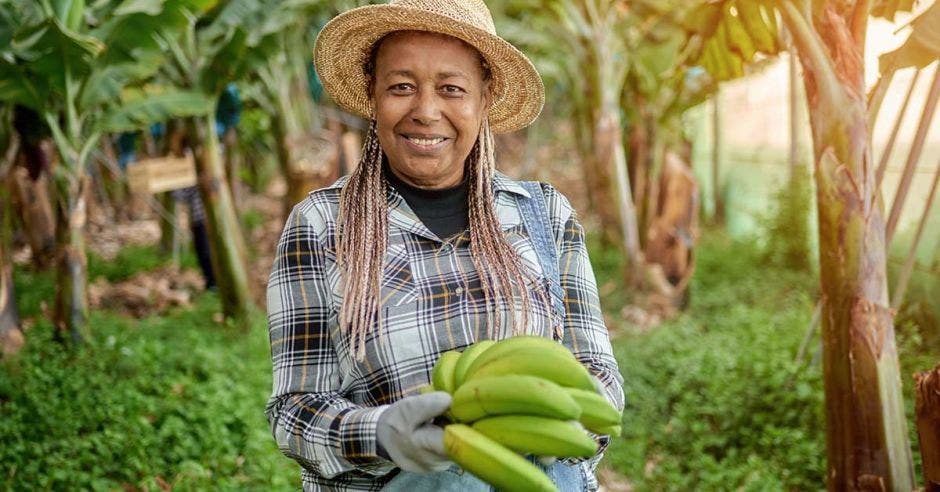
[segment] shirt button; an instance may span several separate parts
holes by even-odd
[[[461,287],[459,287],[455,289],[455,294],[458,296],[462,296],[463,292],[463,288]]]

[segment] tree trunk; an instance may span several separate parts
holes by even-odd
[[[26,167],[22,165],[16,165],[11,173],[10,182],[12,189],[14,207],[18,210],[23,229],[31,248],[33,261],[38,268],[43,270],[50,267],[55,262],[56,240],[56,225],[50,193],[49,172],[45,168],[34,180],[30,177]],[[26,157],[21,153],[19,158],[20,164]],[[49,152],[47,147],[41,146],[43,152]]]
[[[636,285],[642,278],[643,261],[637,232],[638,228],[636,215],[627,174],[627,166],[620,129],[619,109],[612,97],[608,97],[606,104],[600,108],[593,134],[595,158],[599,168],[615,172],[619,213],[621,239],[626,259],[624,275],[629,284]],[[601,207],[610,209],[615,207]]]
[[[926,492],[935,492],[940,491],[940,363],[932,370],[915,374],[916,388],[916,398],[915,415],[922,459],[925,488]]]
[[[809,106],[815,156],[821,287],[824,303],[822,328],[828,468],[826,485],[830,491],[855,490],[913,490],[913,472],[902,401],[898,362],[886,278],[886,254],[883,218],[870,153],[870,143],[863,78],[863,50],[867,4],[863,3],[864,11],[839,12],[834,4],[827,3],[809,20],[790,2],[779,4],[787,29],[793,34],[804,69],[804,80]]]
[[[619,107],[616,103],[619,87],[612,87],[613,59],[606,54],[606,37],[610,33],[598,33],[595,40],[581,40],[592,45],[585,50],[590,56],[582,63],[587,81],[586,87],[589,95],[584,101],[588,106],[584,110],[590,115],[589,132],[590,152],[584,156],[590,193],[594,195],[596,213],[600,221],[603,242],[608,245],[621,245],[625,250],[628,261],[632,263],[639,250],[638,242],[634,253],[626,239],[628,235],[624,229],[630,221],[636,229],[636,217],[622,217],[623,207],[611,206],[620,203],[615,195],[615,190],[622,185],[613,175],[621,171],[615,168],[616,148],[623,154],[623,147],[620,131]],[[629,266],[628,271],[639,267]],[[633,210],[631,197],[630,209]]]
[[[85,241],[87,176],[82,173],[78,178],[78,183],[72,196],[62,196],[57,200],[56,215],[57,222],[56,231],[56,295],[53,319],[58,339],[67,340],[75,344],[80,343],[87,337],[88,304],[86,243]]]
[[[17,353],[24,344],[24,338],[17,308],[12,275],[12,265],[9,256],[7,241],[9,230],[4,230],[4,238],[0,239],[0,357]]]
[[[722,125],[721,116],[720,91],[716,90],[713,99],[713,120],[712,125],[713,137],[712,160],[712,186],[713,220],[718,223],[724,222],[725,217],[724,206],[721,195],[720,167],[722,156],[722,148],[721,129]]]
[[[10,241],[12,237],[12,232],[10,212],[12,210],[9,190],[5,184],[18,152],[19,140],[15,136],[9,139],[9,145],[0,162],[0,357],[18,352],[24,343],[24,339],[17,308],[12,273],[13,266],[10,256]]]
[[[190,119],[190,133],[192,141],[201,143],[200,148],[195,151],[195,159],[199,183],[200,195],[204,204],[212,265],[218,287],[224,314],[239,321],[244,321],[247,317],[250,305],[246,265],[246,248],[244,238],[228,187],[217,137],[215,131],[214,115],[203,116]]]
[[[630,127],[629,139],[630,143],[630,149],[628,162],[630,171],[629,178],[634,192],[634,202],[639,216],[643,217],[641,208],[645,202],[648,185],[649,137],[645,119],[641,116],[635,119]]]
[[[242,198],[240,195],[240,177],[241,157],[238,148],[238,139],[235,127],[227,129],[223,135],[224,151],[224,162],[230,193],[235,203],[240,203]]]

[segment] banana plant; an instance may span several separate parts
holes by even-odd
[[[814,151],[823,314],[823,364],[826,398],[828,473],[828,490],[863,489],[912,490],[914,482],[912,460],[904,415],[896,346],[886,278],[886,227],[870,146],[871,114],[876,110],[886,84],[871,97],[865,97],[863,64],[867,23],[872,15],[893,19],[897,12],[912,10],[914,0],[835,1],[755,0],[730,0],[703,3],[700,8],[712,14],[699,31],[707,48],[703,53],[703,65],[719,79],[736,70],[735,57],[727,57],[732,52],[745,59],[750,52],[747,40],[756,54],[767,54],[780,47],[761,41],[775,36],[780,24],[792,35],[795,54],[803,65],[803,80],[809,102]],[[745,36],[719,30],[717,26],[736,21],[743,23]],[[920,40],[936,35],[936,31],[925,30]],[[922,54],[918,48],[908,53]]]
[[[53,170],[57,225],[57,289],[53,323],[60,335],[69,334],[73,341],[81,341],[88,312],[86,250],[84,237],[86,208],[85,195],[88,184],[86,165],[101,136],[110,132],[136,129],[153,122],[176,116],[204,113],[210,108],[202,95],[168,87],[145,84],[158,69],[163,59],[154,35],[178,30],[184,26],[186,18],[199,14],[211,6],[213,0],[149,0],[101,1],[86,7],[84,0],[44,0],[37,2],[16,2],[5,0],[0,2],[0,102],[23,105],[39,113],[51,131],[62,163]]]
[[[288,187],[284,200],[285,214],[312,189],[328,184],[309,178],[310,174],[297,169],[298,162],[297,147],[311,137],[315,129],[314,104],[309,91],[307,69],[313,42],[309,34],[310,20],[313,15],[324,10],[325,4],[324,0],[273,0],[266,11],[272,13],[269,22],[276,22],[280,27],[280,49],[271,54],[265,64],[259,67],[253,74],[257,84],[252,94],[255,101],[270,115],[279,163]],[[333,169],[324,169],[326,178],[333,175]],[[328,167],[331,163],[323,162],[323,166]]]
[[[628,21],[628,10],[623,2],[611,0],[544,0],[544,8],[553,13],[558,26],[552,32],[561,32],[569,61],[564,64],[565,81],[569,84],[571,93],[583,93],[583,99],[573,106],[577,140],[583,157],[586,180],[599,205],[595,209],[600,217],[606,240],[613,244],[621,244],[626,258],[624,277],[635,286],[641,281],[643,260],[638,233],[637,217],[627,172],[626,157],[621,130],[623,124],[619,104],[619,98],[627,72],[626,52],[622,34]]]
[[[12,167],[20,145],[18,136],[12,127],[10,107],[0,107],[0,167],[0,357],[15,353],[22,347],[24,339],[16,302],[13,280],[13,265],[11,260],[10,249],[12,238],[12,227],[10,213],[11,206],[10,193],[6,184],[8,175]]]
[[[181,34],[161,36],[161,44],[170,55],[170,62],[161,68],[161,77],[176,85],[214,99],[228,83],[242,81],[269,63],[270,57],[280,49],[282,28],[298,20],[278,13],[288,5],[308,3],[301,0],[276,1],[272,0],[228,0],[202,18],[190,17]],[[196,143],[195,156],[201,198],[205,207],[212,262],[225,315],[243,321],[251,307],[246,267],[247,249],[228,186],[215,128],[213,103],[210,113],[190,118],[186,122],[190,142]]]

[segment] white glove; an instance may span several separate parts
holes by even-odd
[[[437,391],[431,393],[403,398],[389,406],[378,419],[376,432],[378,444],[398,467],[405,471],[422,473],[445,470],[451,465],[443,445],[443,428],[429,423],[433,418],[446,412],[451,402],[451,397],[447,392]]]

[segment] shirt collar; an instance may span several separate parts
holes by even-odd
[[[517,194],[531,199],[529,192],[516,181],[501,172],[497,171],[494,174],[493,183],[494,191],[498,192],[501,191]],[[341,189],[350,177],[348,175],[342,177],[325,189]]]
[[[420,220],[394,188],[389,188],[388,203],[390,208],[389,221],[390,225],[415,234],[431,240],[440,241]],[[515,214],[507,214],[508,211],[500,211],[500,202],[498,195],[502,192],[520,195],[526,198],[531,198],[530,193],[516,181],[496,170],[493,179],[494,197],[496,201],[497,211],[503,231],[516,225],[519,221]],[[341,189],[348,180],[349,176],[343,176],[326,189]]]
[[[504,174],[496,170],[493,180],[494,191],[504,191],[520,195],[526,198],[531,198],[529,192],[516,181],[510,178]]]

